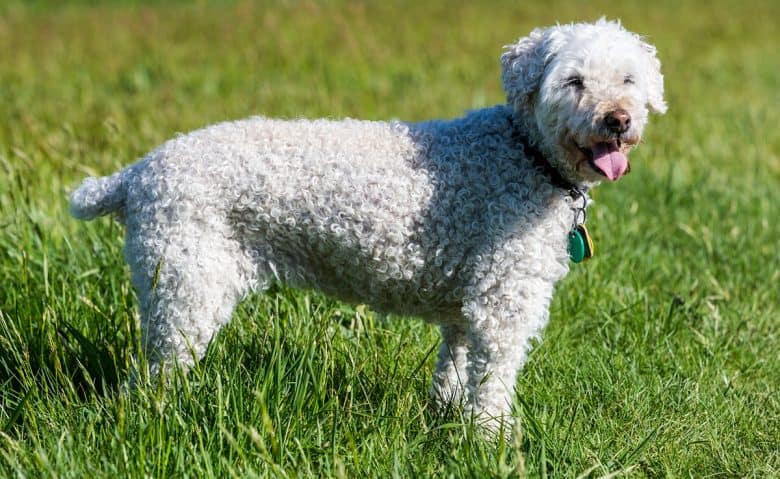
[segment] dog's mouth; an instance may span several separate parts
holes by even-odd
[[[584,147],[576,145],[579,150],[586,158],[591,168],[611,181],[615,181],[626,174],[630,171],[630,166],[627,156],[621,150],[622,144],[619,138],[615,140],[596,142],[589,147]]]

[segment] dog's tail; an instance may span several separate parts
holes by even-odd
[[[123,212],[126,199],[128,171],[122,170],[110,176],[100,178],[88,177],[82,183],[70,196],[70,211],[73,216],[79,219],[88,220],[114,212]]]

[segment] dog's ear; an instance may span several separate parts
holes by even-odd
[[[663,76],[661,72],[661,64],[657,57],[656,48],[640,39],[640,43],[643,49],[647,53],[646,70],[644,77],[647,79],[648,93],[648,105],[653,112],[661,114],[667,112],[667,106],[664,97],[664,93]]]
[[[517,43],[505,46],[505,50],[501,57],[502,76],[502,82],[507,98],[508,103],[518,110],[525,109],[531,105],[534,93],[538,90],[544,71],[548,56],[546,40],[550,29],[535,29],[526,37],[520,39]]]

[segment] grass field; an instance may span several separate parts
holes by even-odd
[[[461,2],[440,1],[349,3],[279,2],[7,2],[0,9],[0,477],[744,477],[780,477],[780,225],[777,211],[780,204],[780,3],[727,1]],[[246,301],[192,374],[174,377],[172,387],[118,393],[138,341],[134,299],[122,257],[122,227],[109,219],[80,224],[67,215],[67,193],[84,175],[111,173],[175,134],[221,120],[259,114],[288,117],[444,118],[502,101],[497,63],[500,47],[540,25],[600,17],[621,17],[628,28],[645,34],[658,47],[666,78],[669,114],[653,119],[642,145],[632,157],[633,173],[618,183],[597,189],[589,223],[600,253],[592,261],[575,267],[558,288],[549,325],[518,380],[518,435],[498,445],[481,439],[457,414],[439,416],[428,406],[427,391],[438,339],[436,330],[420,321],[377,317],[364,307],[339,304],[316,294],[280,289]]]

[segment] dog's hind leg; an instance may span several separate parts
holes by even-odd
[[[186,225],[177,227],[176,231],[153,231],[149,233],[132,231],[133,226],[129,224],[125,253],[132,272],[134,286],[138,295],[143,344],[150,373],[154,376],[162,369],[168,369],[176,363],[186,369],[203,356],[210,341],[216,332],[228,322],[238,301],[253,285],[253,266],[238,244],[227,236],[210,230],[206,225]]]

